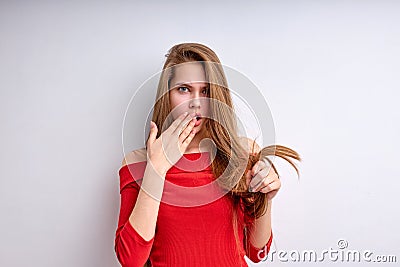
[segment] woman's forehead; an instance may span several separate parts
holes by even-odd
[[[172,85],[184,83],[201,83],[201,82],[205,83],[206,81],[205,73],[203,67],[200,63],[183,63],[185,64],[181,64],[174,67],[174,75],[173,80],[172,78],[173,83]]]

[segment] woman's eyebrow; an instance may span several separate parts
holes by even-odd
[[[194,87],[190,84],[192,83],[182,82],[180,83],[178,83],[173,86],[173,88],[177,87],[178,86],[184,85],[189,87],[192,88]],[[208,86],[208,84],[202,87],[203,88],[207,88]]]

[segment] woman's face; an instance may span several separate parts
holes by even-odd
[[[175,67],[175,75],[170,81],[169,99],[170,101],[172,112],[172,116],[174,120],[187,110],[190,113],[196,112],[200,119],[196,121],[194,130],[196,134],[205,129],[204,124],[205,120],[209,117],[209,87],[206,81],[205,73],[201,63],[190,62],[190,63],[181,64]]]

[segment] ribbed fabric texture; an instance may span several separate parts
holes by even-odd
[[[154,267],[169,266],[189,266],[193,267],[200,266],[248,266],[245,260],[244,255],[254,262],[259,262],[258,252],[266,248],[268,253],[272,240],[272,234],[267,244],[261,248],[256,248],[248,241],[244,244],[244,226],[253,222],[243,214],[242,210],[238,208],[238,231],[240,243],[239,256],[237,253],[232,221],[233,204],[228,193],[218,198],[218,190],[210,185],[215,184],[215,178],[212,173],[210,162],[210,154],[206,152],[198,152],[184,155],[167,173],[162,199],[159,210],[155,235],[151,240],[146,240],[134,229],[129,220],[130,215],[134,207],[140,187],[146,165],[146,162],[133,163],[122,167],[119,171],[121,200],[119,218],[115,238],[115,251],[118,259],[122,266],[130,267],[143,266],[149,257]],[[259,257],[264,257],[266,252],[262,252]],[[201,205],[193,206],[200,203],[205,203]],[[215,200],[207,201],[214,198]]]

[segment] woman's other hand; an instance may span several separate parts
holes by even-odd
[[[248,170],[246,174],[246,179],[249,190],[249,192],[261,192],[267,194],[267,199],[270,200],[275,196],[281,187],[281,183],[278,175],[271,166],[266,160],[260,160],[255,163],[251,170]]]

